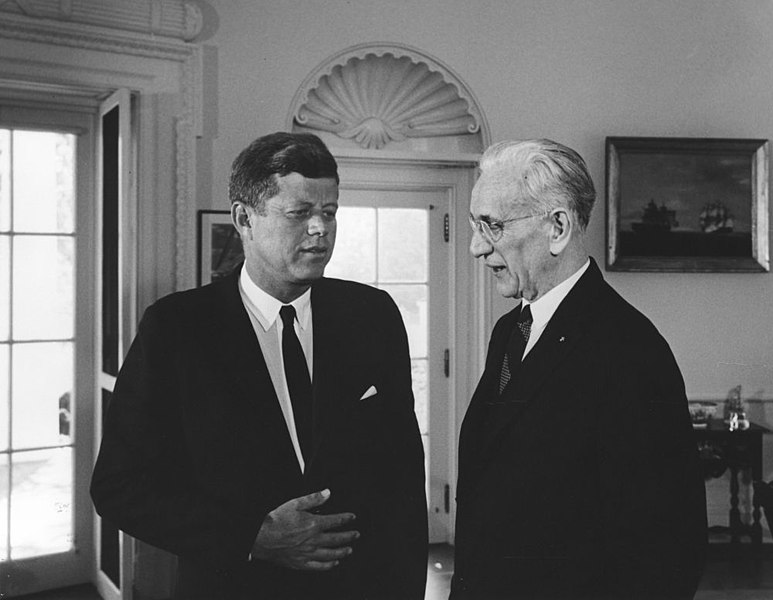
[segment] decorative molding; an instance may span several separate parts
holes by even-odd
[[[202,136],[201,94],[202,77],[201,52],[197,53],[184,63],[183,74],[183,88],[182,92],[183,108],[175,123],[176,163],[176,201],[175,229],[176,233],[175,268],[175,289],[179,291],[192,287],[191,266],[195,261],[195,198],[195,138]]]
[[[19,4],[19,0],[0,0],[0,38],[55,47],[68,47],[121,56],[133,56],[170,62],[180,65],[179,91],[182,108],[174,123],[175,147],[175,289],[183,289],[191,284],[191,267],[195,253],[195,241],[193,233],[195,218],[195,138],[202,135],[202,55],[200,46],[169,37],[148,35],[130,30],[122,31],[75,22],[30,17],[41,3],[37,0],[27,0]],[[55,84],[64,89],[77,88],[78,84],[70,81],[59,81]],[[97,98],[113,90],[96,86],[92,91]],[[14,87],[34,86],[35,82],[14,81]],[[25,9],[22,15],[7,11],[10,5]],[[168,0],[159,5],[162,12],[167,9]],[[73,7],[83,4],[82,0],[72,0]],[[136,7],[137,2],[126,2],[124,6]],[[181,6],[188,3],[174,2]],[[139,3],[150,5],[146,0]]]
[[[0,38],[50,45],[56,45],[126,55],[181,61],[186,60],[194,50],[195,45],[170,38],[155,37],[151,35],[118,31],[82,24],[76,24],[64,21],[38,20],[10,13],[0,13]]]
[[[23,15],[28,18],[61,21],[128,31],[189,41],[196,37],[202,31],[203,21],[201,10],[197,5],[181,0],[124,0],[120,2],[106,2],[102,0],[0,0],[0,13],[4,13],[3,20],[9,14]]]
[[[394,141],[401,141],[410,138],[481,134],[488,139],[488,129],[476,98],[468,87],[448,66],[416,49],[401,45],[379,43],[359,45],[339,53],[318,66],[301,85],[292,102],[289,123],[314,130],[329,132],[354,141],[364,149],[379,149]]]

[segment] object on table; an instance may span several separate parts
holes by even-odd
[[[693,427],[698,428],[703,428],[707,427],[708,423],[714,416],[718,407],[717,403],[704,401],[691,401],[688,405]]]
[[[724,413],[724,422],[727,424],[730,431],[742,430],[747,430],[750,425],[742,398],[742,386],[738,385],[731,389],[725,402]]]

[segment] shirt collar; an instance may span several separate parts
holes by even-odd
[[[532,329],[536,329],[546,324],[550,320],[560,304],[590,265],[590,258],[576,272],[546,293],[546,294],[533,302],[529,302],[524,299],[522,301],[522,309],[529,304],[532,316]]]
[[[265,331],[272,327],[279,316],[279,312],[284,303],[269,294],[252,281],[247,272],[245,263],[241,269],[240,278],[240,286],[246,299],[249,303],[249,307]],[[295,308],[297,317],[301,330],[305,330],[310,325],[311,309],[311,287],[299,297],[290,303]]]

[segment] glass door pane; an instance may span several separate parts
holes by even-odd
[[[72,549],[73,539],[72,513],[73,475],[72,447],[60,447],[53,449],[14,453],[11,476],[10,513],[10,558],[14,560],[64,552]]]
[[[0,561],[14,561],[74,551],[73,495],[74,491],[73,440],[70,429],[75,387],[75,243],[75,135],[53,131],[0,128],[0,324]]]
[[[429,418],[427,400],[426,363],[428,359],[428,322],[427,313],[428,291],[428,208],[363,207],[342,205],[337,214],[338,228],[334,255],[325,272],[327,276],[358,281],[387,291],[398,305],[406,327],[411,357],[416,413],[426,450]]]
[[[448,526],[437,521],[445,518],[445,486],[448,480],[447,459],[449,455],[448,424],[448,381],[443,369],[444,351],[447,346],[449,322],[447,281],[449,265],[449,246],[442,238],[444,212],[439,208],[447,203],[444,192],[435,190],[406,191],[386,188],[375,190],[340,190],[336,246],[333,257],[325,272],[326,276],[353,280],[380,288],[389,293],[399,308],[407,331],[411,360],[414,407],[425,451],[425,465],[430,512],[430,529],[432,541],[446,541]]]

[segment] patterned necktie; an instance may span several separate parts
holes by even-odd
[[[308,461],[310,455],[312,431],[312,388],[306,359],[294,328],[296,312],[294,306],[286,305],[280,309],[280,315],[283,321],[282,350],[285,374],[291,401],[298,440],[304,460]]]
[[[512,331],[503,360],[500,374],[499,389],[500,396],[513,375],[512,372],[516,370],[522,359],[523,353],[529,338],[532,321],[532,317],[529,305],[526,305],[521,311],[516,323],[517,327]]]

